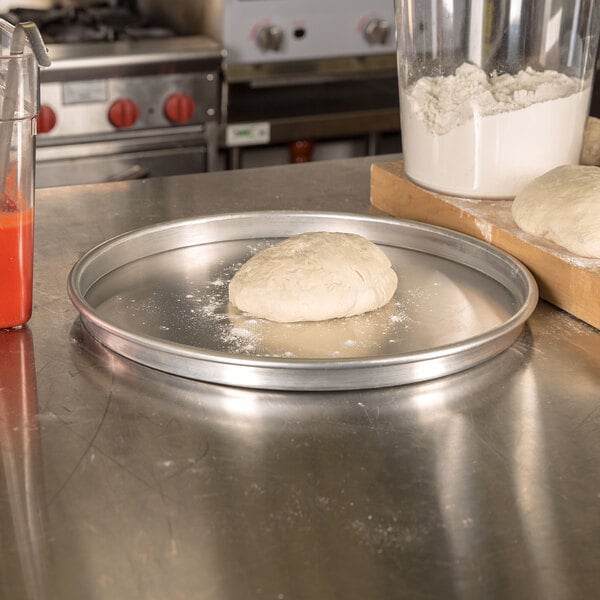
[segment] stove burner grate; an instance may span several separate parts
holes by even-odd
[[[60,7],[45,9],[14,8],[0,16],[12,24],[25,21],[33,21],[38,27],[46,43],[98,42],[172,37],[176,35],[172,29],[149,22],[146,18],[129,8],[112,6],[108,4],[97,4],[80,7]]]

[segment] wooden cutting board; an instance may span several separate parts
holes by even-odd
[[[372,164],[370,192],[372,205],[389,215],[445,227],[464,233],[485,241],[507,252],[525,264],[536,278],[542,298],[595,327],[600,329],[600,259],[590,259],[576,256],[548,240],[528,234],[519,229],[512,218],[511,201],[469,199],[446,196],[425,190],[409,181],[405,175],[402,161]]]

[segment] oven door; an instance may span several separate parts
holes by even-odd
[[[38,143],[36,154],[36,187],[40,188],[67,185],[93,183],[204,172],[208,170],[214,160],[209,154],[209,148],[204,137],[194,133],[184,134],[160,134],[153,136],[134,136],[126,138],[87,142],[55,144]]]

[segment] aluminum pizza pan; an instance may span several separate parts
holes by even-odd
[[[529,271],[516,259],[484,242],[447,229],[411,221],[343,213],[280,211],[266,211],[226,214],[173,221],[143,228],[115,237],[90,250],[71,268],[67,290],[85,328],[103,345],[128,359],[173,374],[202,381],[260,389],[301,390],[341,390],[396,386],[437,378],[473,367],[504,351],[519,337],[539,298],[536,283]],[[360,234],[377,244],[390,259],[399,279],[397,291],[388,305],[364,315],[311,323],[275,323],[238,312],[228,301],[228,284],[235,272],[253,254],[291,235],[319,231],[334,231]]]

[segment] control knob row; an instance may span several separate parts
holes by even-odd
[[[283,45],[284,37],[284,31],[279,25],[270,24],[259,29],[256,34],[256,43],[262,51],[279,51]],[[370,45],[386,45],[391,29],[390,21],[380,18],[372,18],[363,27],[362,32],[365,39]],[[305,34],[302,28],[302,36]]]
[[[163,107],[164,115],[171,123],[182,124],[189,122],[195,113],[196,107],[194,99],[190,96],[184,93],[172,93],[166,100]],[[137,121],[139,117],[139,106],[132,100],[128,98],[121,98],[114,101],[111,105],[108,112],[108,121],[115,127],[120,129],[133,126]]]
[[[196,110],[196,104],[192,97],[184,93],[173,93],[166,100],[163,107],[164,115],[171,123],[182,124],[189,122],[192,118]],[[108,120],[115,128],[122,129],[131,127],[138,121],[140,110],[136,102],[128,98],[119,98],[112,103],[108,111]],[[42,134],[50,132],[56,126],[57,120],[56,112],[50,107],[42,104],[37,119],[37,132]]]

